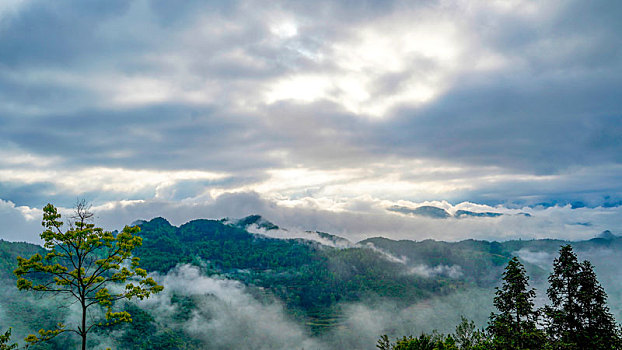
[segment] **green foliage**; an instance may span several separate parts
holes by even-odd
[[[362,244],[371,244],[396,256],[405,257],[413,264],[420,264],[428,266],[444,265],[449,266],[460,266],[466,281],[475,283],[480,286],[490,286],[497,282],[498,277],[501,273],[503,265],[507,263],[511,257],[510,251],[503,245],[497,242],[490,242],[471,240],[467,240],[459,242],[446,242],[427,240],[416,242],[408,240],[396,241],[385,238],[378,237],[361,241]]]
[[[145,270],[139,268],[139,258],[132,256],[132,251],[142,243],[141,237],[134,235],[140,231],[138,227],[126,227],[116,235],[95,226],[87,221],[93,216],[82,201],[76,208],[75,222],[66,230],[62,229],[63,223],[57,209],[51,204],[45,205],[42,225],[47,229],[40,235],[48,251],[45,256],[37,253],[28,258],[17,257],[18,267],[13,271],[18,278],[16,285],[19,290],[51,293],[55,295],[64,295],[80,304],[82,311],[82,323],[69,329],[60,323],[52,330],[41,329],[37,335],[31,334],[25,340],[32,344],[49,340],[64,332],[68,331],[78,334],[82,339],[83,349],[86,345],[86,336],[95,327],[109,326],[123,322],[132,322],[130,314],[124,311],[112,311],[114,301],[125,299],[143,299],[164,289],[151,278],[147,276]],[[105,320],[87,324],[88,312],[91,306],[99,306],[105,309]],[[116,284],[124,284],[124,289],[111,291],[107,287]],[[33,275],[45,275],[43,279],[32,278]]]
[[[125,303],[124,310],[132,315],[133,322],[115,325],[113,329],[117,331],[121,331],[120,335],[115,340],[119,347],[126,350],[155,349],[202,349],[201,343],[197,340],[189,337],[180,329],[172,328],[157,323],[154,316],[147,311],[139,307],[133,303]],[[193,310],[181,307],[179,313],[186,312],[191,314]]]
[[[405,336],[400,339],[397,339],[394,344],[390,342],[387,335],[381,336],[377,343],[376,347],[381,350],[454,350],[467,349],[459,347],[454,336],[441,334],[435,331],[430,334],[422,333],[419,337]]]
[[[607,296],[597,280],[592,264],[588,261],[580,263],[570,245],[564,245],[559,252],[559,257],[555,259],[552,272],[549,278],[550,288],[546,291],[552,303],[544,308],[547,319],[547,331],[553,347],[559,349],[605,349],[618,348],[622,346],[619,329],[606,304]]]
[[[580,315],[581,311],[578,302],[579,286],[579,282],[577,278],[581,268],[577,258],[570,245],[566,245],[560,248],[558,257],[554,260],[553,267],[553,271],[549,278],[550,286],[546,292],[552,304],[546,306],[544,310],[547,317],[548,326],[547,331],[550,338],[557,346],[571,349],[575,348],[577,342],[576,335],[581,327]]]
[[[133,256],[140,258],[140,265],[147,270],[167,271],[179,263],[200,264],[206,271],[243,282],[251,288],[245,289],[258,298],[277,296],[286,304],[291,315],[306,324],[315,335],[340,323],[340,303],[378,298],[391,299],[405,306],[430,296],[446,294],[458,289],[475,285],[488,287],[503,275],[508,288],[499,287],[498,304],[502,308],[516,311],[504,316],[501,311],[494,320],[503,336],[476,329],[474,323],[464,319],[456,328],[456,333],[446,336],[435,333],[397,339],[392,344],[388,337],[381,338],[376,346],[381,349],[404,348],[424,348],[432,344],[432,349],[492,349],[502,347],[506,339],[541,339],[534,349],[551,345],[541,338],[541,331],[525,324],[529,319],[521,309],[534,311],[525,268],[534,279],[546,277],[545,269],[511,260],[511,252],[524,249],[549,251],[558,247],[561,241],[549,240],[490,242],[470,240],[452,243],[429,240],[420,242],[396,241],[380,238],[367,240],[357,247],[338,249],[299,239],[283,240],[252,234],[236,224],[229,224],[225,221],[196,220],[176,228],[162,218],[140,223],[141,231],[131,230],[133,242],[143,240],[133,248]],[[202,301],[196,297],[173,295],[171,301],[177,311],[165,322],[159,323],[149,309],[142,309],[134,303],[115,303],[114,296],[118,288],[103,286],[90,295],[101,313],[94,313],[94,332],[108,332],[113,329],[118,346],[128,349],[198,349],[205,345],[183,332],[181,325],[189,320]],[[606,306],[606,295],[598,283],[591,264],[575,262],[580,266],[576,271],[574,303],[585,312],[577,317],[585,330],[572,346],[553,339],[556,347],[607,349],[614,348],[618,330]],[[47,271],[31,272],[17,284],[35,294],[46,290],[40,286],[67,288],[72,286],[53,274],[93,275],[87,269],[78,271],[72,267],[70,259],[56,254],[63,254],[61,246],[47,250],[33,245],[0,241],[0,269],[15,270],[16,254],[31,257],[29,264],[47,265]],[[68,310],[38,310],[35,302],[17,301],[1,305],[7,317],[19,320],[14,329],[44,328],[44,332],[61,330],[74,327],[55,327],[56,320],[62,319]],[[131,285],[124,293],[147,287],[136,281],[146,277],[146,271],[133,264],[129,255],[118,267],[103,274],[112,284]],[[424,277],[408,273],[408,267],[421,264],[429,266],[461,266],[464,276],[457,278],[440,275]],[[67,329],[47,344],[33,344],[31,349],[65,349],[72,343]],[[585,249],[606,244],[610,247],[622,248],[622,238],[605,241],[599,239],[575,243]],[[407,265],[390,260],[370,247],[367,242],[397,257],[407,257]],[[97,266],[95,261],[105,259],[108,247],[103,245],[92,250],[93,266]],[[261,218],[251,217],[242,224],[257,224]],[[515,336],[513,323],[527,330]],[[54,336],[54,332],[35,335],[40,338]],[[79,230],[76,223],[70,230]],[[513,272],[507,273],[511,264]],[[271,225],[263,223],[268,230]]]
[[[456,326],[456,330],[454,336],[458,348],[464,350],[483,350],[492,348],[492,343],[489,334],[482,330],[476,329],[474,322],[469,320],[463,316],[461,316],[461,323]]]
[[[458,288],[461,282],[442,277],[428,278],[404,273],[404,266],[388,260],[370,248],[354,248],[338,249],[320,245],[311,241],[274,239],[250,233],[236,225],[229,225],[221,221],[209,220],[194,220],[177,228],[169,224],[165,219],[157,218],[140,224],[144,244],[135,252],[147,269],[165,272],[179,263],[200,263],[207,261],[211,270],[246,283],[267,289],[284,301],[292,309],[299,309],[307,311],[321,309],[327,310],[339,302],[381,297],[407,302],[411,302],[433,294],[446,294]],[[251,216],[252,222],[257,222],[257,218]]]
[[[15,349],[19,346],[18,345],[14,343],[13,344],[9,344],[11,336],[11,328],[9,328],[4,334],[0,335],[0,350],[8,350]]]
[[[501,288],[497,288],[496,295],[494,299],[494,306],[499,310],[499,314],[491,314],[488,330],[493,337],[495,349],[540,349],[543,343],[544,335],[542,331],[537,328],[538,314],[534,308],[533,298],[535,298],[535,289],[529,289],[528,278],[524,267],[515,256],[509,262],[502,276],[503,284]]]
[[[426,333],[422,333],[419,337],[407,336],[396,339],[395,343],[391,343],[387,335],[382,335],[377,342],[376,347],[381,350],[488,350],[493,348],[491,336],[484,331],[476,329],[473,321],[470,321],[464,317],[461,317],[462,321],[456,328],[456,333],[447,335],[434,331],[430,334]]]
[[[390,350],[392,346],[392,345],[387,335],[386,334],[379,337],[381,338],[377,341],[376,347],[381,350]]]
[[[609,349],[613,346],[617,348],[622,347],[622,342],[620,336],[620,330],[608,308],[607,303],[607,296],[604,290],[597,280],[592,264],[588,261],[584,261],[581,265],[581,271],[579,275],[579,284],[578,303],[581,308],[582,330],[579,336],[578,348],[605,349]]]
[[[17,267],[17,262],[16,260],[19,255],[27,255],[29,256],[37,254],[44,255],[48,253],[43,247],[33,244],[22,242],[8,242],[0,239],[0,279],[10,279],[14,278],[13,270]]]
[[[435,350],[435,342],[432,335],[426,334],[422,334],[417,338],[410,336],[404,336],[402,339],[398,339],[391,349],[395,350]]]
[[[539,327],[540,310],[534,310],[535,290],[529,288],[528,277],[524,267],[515,256],[509,261],[502,276],[503,284],[501,288],[497,288],[493,303],[500,313],[490,315],[488,332],[476,330],[473,322],[463,318],[454,335],[424,334],[415,339],[411,336],[398,339],[392,344],[386,335],[381,336],[377,343],[376,347],[382,350],[411,349],[457,349],[464,350],[513,349],[580,350],[588,349],[602,350],[621,349],[620,329],[606,304],[607,295],[598,282],[591,263],[587,261],[580,263],[569,245],[561,246],[559,257],[554,260],[553,272],[549,278],[550,286],[547,293],[552,303],[544,308],[546,319],[546,332]]]

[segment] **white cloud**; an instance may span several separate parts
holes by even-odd
[[[211,214],[235,212],[234,208],[214,208],[220,197],[254,192],[267,204],[264,209],[279,219],[300,211],[305,214],[300,223],[286,222],[303,230],[315,228],[360,237],[377,234],[458,239],[470,234],[480,237],[538,237],[548,235],[583,237],[600,228],[617,228],[620,224],[601,206],[618,205],[621,199],[618,130],[620,67],[612,42],[618,38],[617,19],[599,7],[570,1],[442,1],[423,4],[403,1],[346,5],[332,1],[309,4],[280,2],[190,3],[172,9],[159,2],[108,3],[101,7],[47,3],[36,6],[13,0],[1,4],[0,51],[6,52],[0,72],[0,110],[3,116],[0,153],[0,197],[25,208],[84,195],[109,212],[123,211],[129,222],[158,208],[178,222]],[[509,203],[498,210],[512,215],[497,218],[436,221],[385,212],[392,204],[410,207],[433,201],[449,210],[487,209],[475,203]],[[536,209],[531,218],[515,216],[511,209],[540,203],[560,203],[557,209]],[[572,212],[563,205],[581,200],[594,209]],[[592,226],[575,225],[569,213],[583,217],[575,222],[590,222]]]
[[[282,305],[265,293],[260,301],[251,295],[246,287],[239,282],[204,276],[197,267],[183,265],[176,268],[164,276],[157,277],[165,288],[163,292],[138,303],[141,307],[153,313],[156,320],[170,327],[180,328],[202,341],[205,347],[223,349],[227,348],[288,349],[298,348],[313,349],[372,348],[382,333],[394,337],[431,331],[452,332],[463,314],[477,322],[478,326],[483,326],[492,308],[490,291],[476,290],[421,301],[405,308],[390,302],[370,303],[361,302],[341,305],[344,314],[337,320],[339,326],[322,335],[310,336],[301,324],[290,318]],[[193,298],[196,306],[188,320],[181,323],[172,319],[178,309],[171,301],[171,295],[179,295]],[[473,302],[464,303],[465,297]]]
[[[409,269],[408,273],[417,275],[425,277],[446,276],[454,279],[462,277],[463,273],[462,268],[458,265],[454,265],[450,266],[446,265],[439,265],[432,267],[423,264],[421,265],[417,265]]]
[[[0,222],[2,222],[0,229],[0,239],[12,241],[23,241],[40,244],[42,242],[38,235],[44,230],[41,225],[42,211],[38,209],[25,206],[16,206],[14,203],[0,199]]]
[[[542,208],[507,208],[500,206],[491,207],[469,203],[461,203],[454,206],[446,202],[432,202],[410,203],[416,205],[432,205],[445,206],[451,214],[459,209],[503,213],[500,217],[478,217],[437,219],[411,215],[404,215],[386,210],[385,204],[399,205],[394,202],[359,199],[359,204],[350,211],[344,203],[338,212],[319,208],[315,202],[298,201],[296,206],[283,206],[253,193],[234,193],[201,202],[151,201],[130,202],[103,208],[97,213],[103,225],[109,229],[117,229],[137,219],[148,219],[158,216],[165,217],[175,225],[180,225],[192,219],[203,218],[238,218],[257,213],[288,232],[265,233],[283,238],[308,236],[305,231],[321,231],[344,237],[354,243],[369,237],[382,236],[394,239],[406,239],[417,240],[430,239],[454,241],[473,238],[477,239],[496,240],[544,238],[556,238],[576,240],[589,239],[608,229],[615,233],[622,233],[618,218],[622,211],[622,207],[606,208],[589,208],[573,209],[569,206]]]
[[[270,31],[275,35],[282,39],[286,39],[294,37],[298,34],[298,29],[296,24],[291,21],[285,21],[274,25],[270,27]]]
[[[177,295],[200,298],[197,307],[182,326],[184,330],[194,337],[203,341],[205,346],[219,349],[236,348],[272,349],[313,348],[322,347],[317,340],[309,338],[300,325],[292,321],[280,303],[273,299],[266,303],[260,302],[247,292],[244,285],[237,281],[206,277],[196,268],[183,264],[159,279],[165,288],[163,292],[139,303],[145,309],[155,311],[154,316],[166,325],[173,325],[170,319],[177,308],[170,301],[172,295]]]

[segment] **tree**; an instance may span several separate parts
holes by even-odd
[[[386,335],[382,335],[376,344],[376,347],[381,350],[391,350],[392,345],[387,335],[385,334]]]
[[[432,335],[422,333],[417,339],[411,336],[407,337],[405,336],[401,339],[397,340],[395,345],[392,348],[392,350],[434,350],[435,346],[435,342]]]
[[[407,337],[405,336],[400,339],[398,338],[394,344],[390,342],[387,335],[382,335],[377,342],[376,347],[381,350],[456,350],[463,349],[458,347],[456,340],[452,335],[446,335],[433,331],[431,334],[423,333],[417,338],[413,337],[412,335]]]
[[[581,310],[578,301],[579,285],[577,277],[581,269],[579,262],[570,245],[565,245],[560,248],[559,255],[554,261],[553,266],[553,271],[549,277],[550,286],[547,290],[547,294],[552,304],[547,306],[543,309],[547,318],[547,332],[551,340],[557,348],[572,349],[576,349],[578,332],[581,328],[580,315]]]
[[[44,242],[44,247],[50,251],[43,257],[38,253],[27,259],[18,256],[18,267],[14,272],[18,278],[17,285],[19,290],[50,293],[65,296],[73,302],[77,302],[81,309],[81,323],[68,328],[60,322],[56,329],[48,330],[41,329],[38,335],[31,334],[25,340],[31,344],[49,340],[64,332],[73,332],[81,338],[82,350],[86,349],[87,336],[95,327],[104,327],[123,322],[131,322],[131,315],[126,311],[113,311],[114,302],[119,300],[137,298],[141,300],[161,291],[163,287],[157,284],[144,269],[139,268],[139,258],[131,256],[133,249],[142,244],[142,238],[134,235],[139,231],[138,227],[126,227],[116,235],[90,223],[93,216],[84,200],[76,204],[75,213],[67,230],[63,231],[61,217],[54,205],[48,204],[43,209],[43,224],[45,231],[40,235]],[[94,312],[105,308],[105,314],[94,320],[98,315]],[[108,289],[117,284],[126,284],[122,288]]]
[[[549,278],[550,286],[547,292],[552,304],[545,307],[545,313],[548,319],[547,331],[555,347],[559,349],[611,349],[620,347],[620,335],[614,319],[607,306],[607,296],[604,290],[600,285],[593,270],[592,264],[588,261],[579,262],[570,245],[561,246],[559,257],[555,259],[553,271]]]
[[[16,344],[9,344],[10,339],[11,335],[11,328],[10,328],[2,335],[0,335],[0,350],[10,350],[15,349],[19,346]]]
[[[491,348],[492,344],[485,331],[476,329],[474,322],[469,320],[463,316],[461,316],[461,323],[457,325],[454,337],[457,345],[461,350],[485,350]]]
[[[515,257],[508,262],[502,278],[504,282],[501,289],[497,288],[494,300],[494,306],[499,310],[499,314],[491,314],[488,329],[493,338],[495,349],[538,349],[542,347],[543,333],[537,327],[538,313],[534,308],[535,289],[529,289],[528,277],[522,263]]]
[[[581,270],[578,277],[579,283],[578,303],[581,310],[581,318],[583,331],[579,334],[578,347],[582,349],[605,349],[618,348],[622,345],[618,328],[614,318],[607,305],[607,296],[604,290],[598,281],[592,265],[588,260],[581,263]]]
[[[411,336],[407,337],[405,335],[402,339],[397,339],[395,344],[389,349],[394,350],[458,350],[454,338],[450,335],[439,334],[435,331],[430,334],[422,333],[417,339]],[[381,338],[381,340],[387,340],[382,338]],[[383,348],[376,345],[381,349]]]

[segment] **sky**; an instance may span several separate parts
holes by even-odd
[[[154,0],[64,1],[4,0],[0,4],[0,239],[39,242],[41,207],[50,202],[67,214],[80,197],[92,202],[97,224],[113,231],[137,220],[163,216],[177,226],[195,218],[236,218],[256,213],[292,231],[324,230],[355,240],[379,235],[399,239],[439,239],[590,238],[607,229],[622,235],[622,3],[618,1],[423,0],[419,1],[170,1]],[[412,213],[419,206],[437,206],[452,215],[458,210],[503,213],[497,217],[431,218]]]

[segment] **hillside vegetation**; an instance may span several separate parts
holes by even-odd
[[[535,252],[552,255],[566,242],[559,240],[539,240],[496,242],[469,240],[458,242],[392,240],[380,237],[347,244],[345,239],[325,233],[313,233],[331,242],[339,242],[339,247],[324,245],[312,240],[298,239],[279,239],[249,232],[249,227],[255,225],[266,231],[281,229],[256,215],[238,221],[216,220],[194,220],[178,227],[161,218],[137,222],[144,244],[134,252],[145,269],[165,275],[181,264],[198,266],[204,275],[226,280],[240,281],[258,301],[276,298],[284,305],[290,317],[303,326],[310,335],[319,335],[340,326],[341,306],[357,302],[370,303],[387,300],[405,308],[419,301],[472,289],[491,290],[499,284],[504,267],[518,252]],[[128,349],[167,348],[203,348],[202,343],[175,325],[189,320],[205,302],[200,298],[174,294],[170,302],[176,310],[171,317],[176,323],[160,323],[154,311],[131,302],[124,306],[133,316],[135,322],[115,328],[115,339]],[[1,328],[14,327],[14,337],[31,332],[43,324],[52,324],[66,315],[68,310],[56,308],[52,302],[25,294],[18,296],[12,271],[16,266],[16,257],[45,252],[44,248],[33,244],[0,241],[0,277],[6,286],[3,290]],[[605,250],[618,254],[622,251],[622,239],[609,233],[591,240],[571,243],[577,252]],[[545,281],[549,269],[535,261],[522,261],[533,281]],[[63,348],[65,341],[62,337],[49,344],[36,346],[47,349]]]

